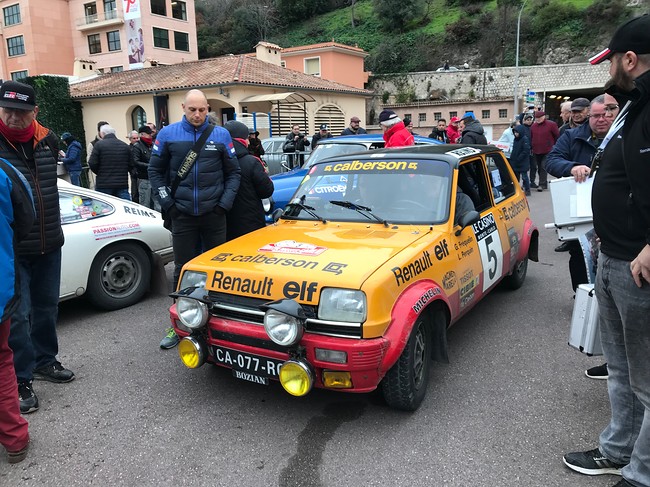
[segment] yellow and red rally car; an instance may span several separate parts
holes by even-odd
[[[515,290],[524,283],[529,259],[537,262],[538,230],[530,219],[528,203],[502,152],[494,146],[437,145],[383,150],[339,156],[313,165],[276,223],[208,251],[184,265],[171,314],[172,323],[181,340],[178,351],[185,366],[195,368],[207,362],[232,369],[234,377],[262,384],[276,378],[291,395],[303,396],[314,387],[363,393],[380,387],[389,406],[415,411],[425,396],[431,359],[447,361],[446,330],[501,281]]]

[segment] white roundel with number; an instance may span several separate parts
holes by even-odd
[[[503,253],[502,246],[497,227],[493,214],[489,213],[481,218],[479,221],[472,225],[476,238],[481,258],[483,270],[483,290],[484,292],[500,279],[502,275],[503,261]]]

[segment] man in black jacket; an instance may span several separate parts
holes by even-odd
[[[0,156],[16,167],[29,182],[36,205],[36,219],[29,234],[16,247],[21,300],[18,307],[12,316],[9,344],[14,353],[14,366],[17,379],[21,414],[31,413],[39,408],[39,402],[32,385],[33,378],[58,383],[68,382],[74,379],[74,373],[64,368],[57,359],[58,341],[56,332],[61,268],[61,250],[64,240],[60,219],[59,202],[57,183],[57,156],[55,151],[58,138],[48,129],[36,121],[37,109],[34,88],[18,82],[5,81],[0,88]]]
[[[90,169],[96,174],[96,190],[100,192],[131,201],[131,197],[129,193],[128,186],[129,171],[131,164],[131,157],[130,146],[117,138],[115,134],[115,129],[109,125],[103,125],[100,129],[100,140],[95,144],[89,160]]]
[[[595,287],[600,316],[599,322],[602,346],[608,365],[608,388],[611,410],[611,420],[599,437],[599,447],[589,451],[569,453],[564,456],[564,463],[570,468],[586,475],[613,474],[623,475],[616,487],[650,487],[650,352],[650,236],[650,105],[650,16],[646,14],[625,23],[614,33],[608,48],[590,59],[592,65],[610,59],[608,90],[620,104],[626,103],[599,148],[591,168],[596,171],[592,194],[592,205],[595,231],[601,241]]]
[[[239,188],[231,209],[226,213],[227,229],[227,240],[231,240],[245,234],[265,226],[265,215],[262,203],[262,199],[271,197],[274,190],[274,185],[265,170],[261,160],[248,152],[248,127],[241,122],[232,120],[225,123],[224,128],[230,133],[239,163],[241,171],[241,176]]]
[[[149,126],[143,125],[138,129],[139,136],[139,140],[130,146],[131,154],[131,165],[137,176],[137,183],[139,202],[142,205],[157,211],[161,210],[160,205],[156,199],[154,198],[148,174],[149,161],[151,156],[151,151],[153,143],[153,131]]]
[[[283,146],[283,152],[289,154],[288,159],[289,166],[293,169],[296,165],[300,167],[304,164],[304,153],[310,144],[310,142],[300,130],[300,125],[295,123],[292,127],[292,131],[286,136]]]
[[[487,144],[487,140],[484,134],[484,130],[481,123],[477,120],[472,112],[466,112],[460,120],[460,130],[462,135],[461,138],[460,143],[465,144]]]
[[[314,150],[319,142],[324,139],[333,138],[333,136],[329,130],[328,124],[321,124],[319,132],[314,135],[311,142],[312,146],[312,151]]]

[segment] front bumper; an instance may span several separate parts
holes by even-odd
[[[390,342],[383,338],[363,339],[342,338],[320,335],[306,332],[298,345],[286,348],[276,344],[267,336],[264,326],[211,316],[206,326],[200,330],[194,332],[192,336],[200,337],[207,345],[207,362],[235,370],[238,366],[230,367],[214,357],[215,346],[262,358],[268,358],[285,362],[298,355],[311,366],[315,376],[314,387],[330,389],[324,385],[323,371],[349,372],[353,387],[344,389],[332,388],[341,391],[364,393],[375,389],[387,371],[382,369],[382,362]],[[316,348],[340,351],[347,353],[347,363],[342,364],[323,361],[316,358]],[[170,308],[171,321],[177,334],[182,338],[191,335],[180,326],[175,305]],[[277,374],[264,374],[272,380],[278,380]]]

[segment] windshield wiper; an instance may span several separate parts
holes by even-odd
[[[299,201],[296,201],[288,203],[287,207],[291,206],[296,207],[307,212],[311,217],[315,218],[323,223],[327,223],[326,219],[323,218],[314,212],[315,208],[304,204],[303,203],[305,199],[305,195],[301,196]]]
[[[344,208],[351,209],[356,211],[365,217],[369,219],[374,219],[378,222],[383,224],[386,227],[390,226],[386,220],[379,217],[373,213],[371,208],[366,206],[358,205],[352,202],[348,201],[344,201],[330,200],[329,202],[334,205],[343,207]]]

